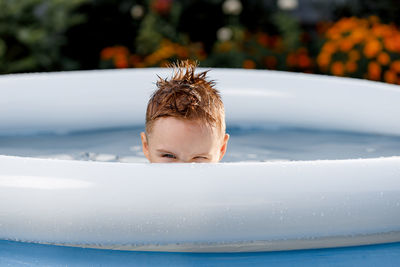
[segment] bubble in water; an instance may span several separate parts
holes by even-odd
[[[147,159],[143,157],[129,156],[125,156],[127,157],[119,157],[118,160],[120,162],[126,163],[130,163],[147,162]]]
[[[131,146],[129,149],[132,151],[137,152],[135,151],[140,151],[141,150],[141,146],[135,145],[137,146]]]
[[[113,161],[117,159],[116,155],[108,154],[99,154],[95,156],[94,155],[94,160],[99,161],[105,162],[109,161]]]

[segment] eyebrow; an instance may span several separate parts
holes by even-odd
[[[163,149],[156,149],[157,152],[164,153],[168,153],[176,155],[176,153]],[[201,156],[210,157],[210,154],[206,153],[197,153],[196,156]]]

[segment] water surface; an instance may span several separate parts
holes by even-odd
[[[231,126],[226,129],[230,136],[227,152],[222,162],[255,161],[298,160],[365,158],[400,156],[400,136],[378,135],[352,132],[328,131],[284,127],[267,129],[257,128],[244,128]],[[133,162],[147,162],[142,152],[140,134],[144,127],[130,127],[128,128],[100,129],[88,131],[75,132],[67,134],[39,134],[31,136],[0,136],[0,154],[6,155],[83,160]]]

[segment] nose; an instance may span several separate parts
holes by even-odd
[[[179,163],[190,163],[193,161],[191,160],[184,160],[180,159],[174,162]]]

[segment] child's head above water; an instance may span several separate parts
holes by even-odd
[[[215,82],[207,80],[206,72],[195,74],[196,64],[189,61],[182,61],[172,66],[174,74],[170,80],[160,78],[157,83],[158,90],[153,93],[148,103],[146,114],[146,129],[141,134],[144,155],[152,163],[160,162],[217,162],[221,160],[226,151],[229,136],[226,132],[224,107],[219,92],[214,88]]]

